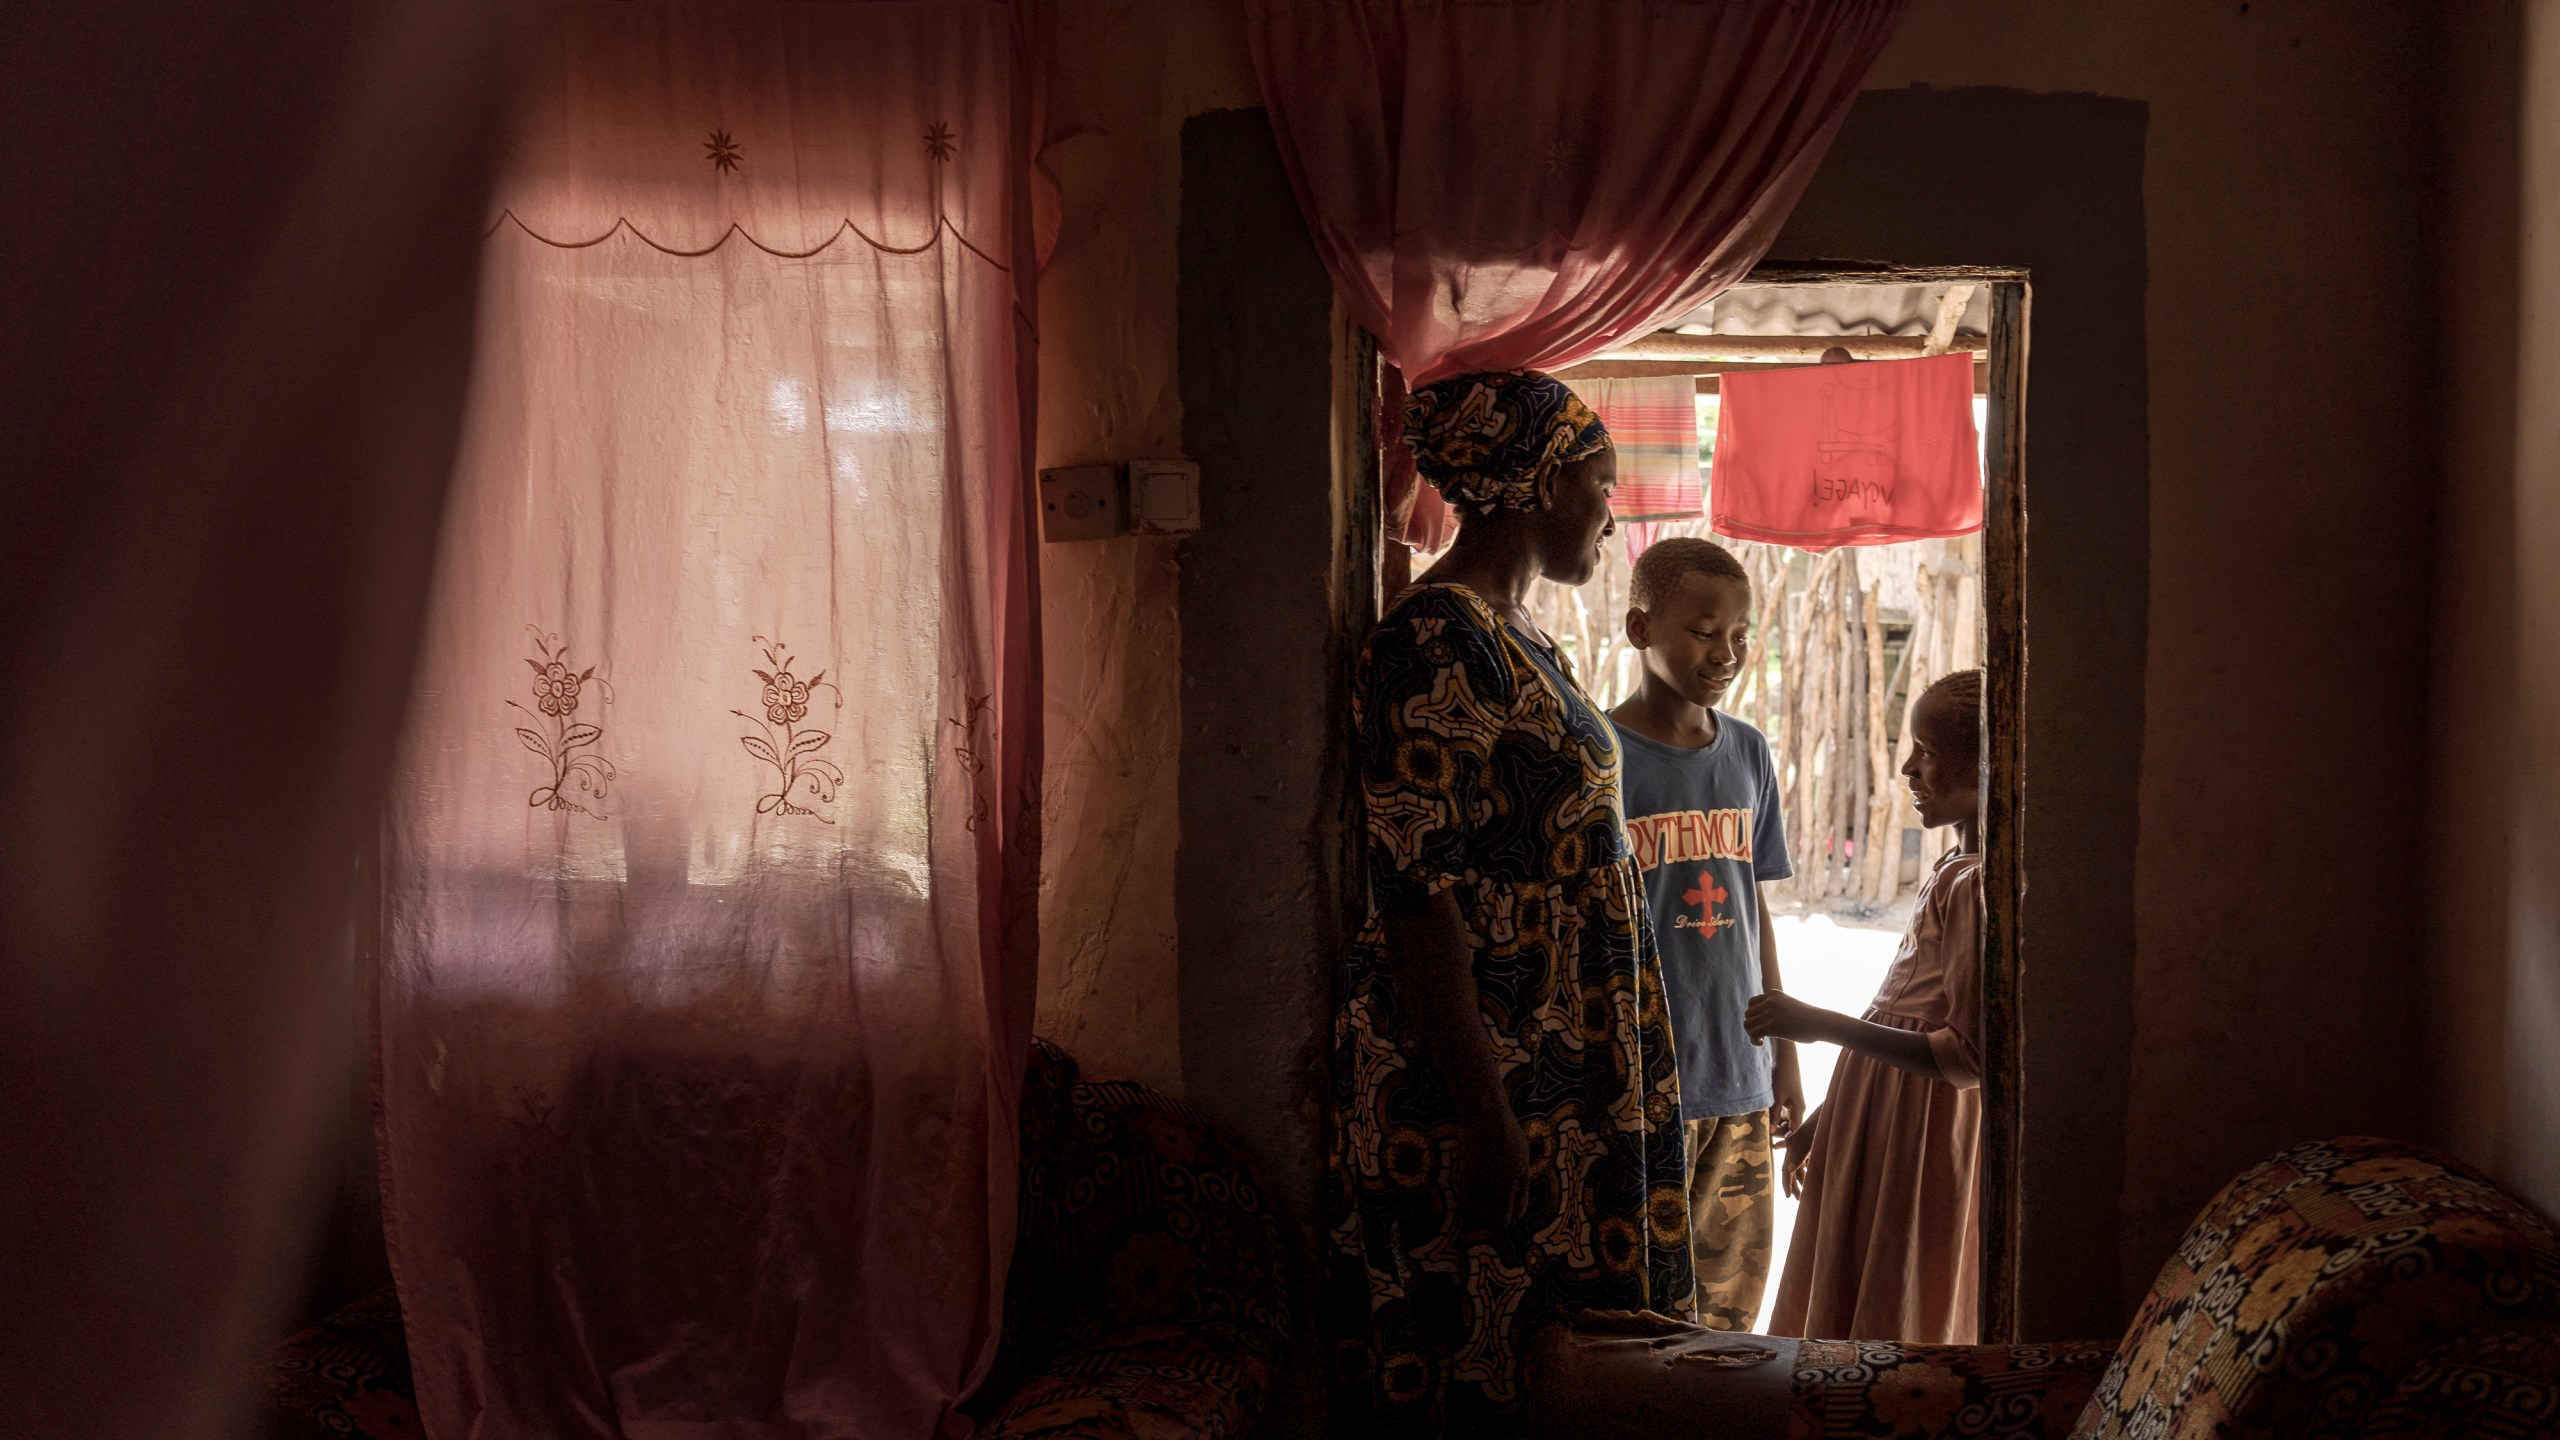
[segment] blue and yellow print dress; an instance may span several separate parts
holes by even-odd
[[[1354,716],[1364,788],[1370,905],[1340,980],[1333,1043],[1327,1307],[1346,1433],[1406,1436],[1496,1434],[1515,1424],[1526,1338],[1542,1323],[1581,1309],[1649,1309],[1686,1317],[1692,1288],[1676,1066],[1642,887],[1623,836],[1616,733],[1550,650],[1523,639],[1464,587],[1423,584],[1400,595],[1367,644]],[[1457,1130],[1453,1100],[1401,1009],[1380,915],[1453,888],[1471,936],[1483,1017],[1532,1156],[1527,1217],[1499,1234],[1460,1234],[1452,1169]]]

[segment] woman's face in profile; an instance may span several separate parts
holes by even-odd
[[[1600,565],[1603,546],[1615,529],[1608,502],[1616,481],[1614,445],[1584,459],[1566,464],[1556,474],[1542,514],[1540,568],[1547,580],[1576,587],[1590,578]]]

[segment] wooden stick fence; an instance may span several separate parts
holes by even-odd
[[[1900,775],[1903,723],[1910,701],[1940,676],[1980,663],[1979,537],[1840,549],[1816,557],[1782,547],[1721,540],[1741,560],[1754,586],[1756,651],[1722,707],[1766,733],[1775,755],[1796,874],[1773,898],[1820,908],[1887,908],[1913,887],[1905,862],[1905,834],[1918,824]],[[1582,587],[1539,586],[1531,613],[1568,654],[1594,698],[1611,707],[1633,690],[1642,669],[1623,632],[1631,575],[1624,551],[1614,548],[1598,573]],[[1945,830],[1922,832],[1917,874],[1923,874],[1953,839]],[[1663,535],[1707,533],[1704,521],[1665,524]]]

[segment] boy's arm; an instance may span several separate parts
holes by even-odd
[[[1798,1058],[1793,1040],[1781,1039],[1775,1040],[1773,1075],[1775,1094],[1770,1121],[1772,1140],[1785,1141],[1805,1118],[1806,1109]],[[1773,920],[1755,875],[1752,881],[1759,920],[1761,969],[1764,991],[1784,991]]]

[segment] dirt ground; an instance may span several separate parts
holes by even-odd
[[[1822,913],[1778,913],[1774,920],[1779,962],[1787,990],[1811,1004],[1854,1015],[1862,1012],[1881,982],[1897,948],[1908,917],[1908,900],[1871,919]],[[1835,1045],[1817,1044],[1800,1047],[1800,1059],[1808,1106],[1820,1105],[1840,1053]],[[1773,1302],[1794,1227],[1796,1205],[1781,1189],[1768,1297]],[[1769,1301],[1764,1301],[1761,1325],[1765,1325]]]

